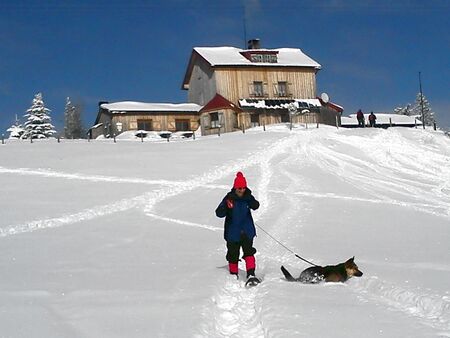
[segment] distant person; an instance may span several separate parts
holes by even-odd
[[[376,119],[377,119],[375,114],[372,112],[371,112],[368,118],[369,119],[370,127],[375,127],[376,125]]]
[[[255,256],[256,250],[253,246],[253,240],[256,235],[256,229],[252,218],[251,211],[259,208],[259,203],[252,194],[251,190],[247,187],[247,183],[245,178],[241,172],[237,172],[233,187],[222,200],[216,210],[216,215],[221,218],[225,217],[224,236],[227,246],[227,251],[226,258],[229,263],[229,273],[238,277],[238,265],[241,247],[243,252],[243,258],[246,265],[247,277],[247,281],[246,285],[256,285],[261,281],[255,277]]]
[[[358,123],[358,127],[364,127],[365,123],[364,124],[365,120],[364,122],[364,115],[360,108],[356,114]]]

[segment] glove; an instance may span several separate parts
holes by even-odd
[[[230,209],[232,209],[234,205],[234,203],[232,199],[227,199],[226,202],[227,207]]]

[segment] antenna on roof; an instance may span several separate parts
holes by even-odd
[[[243,17],[244,39],[244,49],[246,49],[247,45],[247,40],[246,23],[246,10],[245,1],[243,1]]]

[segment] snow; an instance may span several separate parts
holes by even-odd
[[[131,111],[152,111],[159,112],[163,111],[176,112],[199,112],[202,106],[192,103],[182,103],[178,104],[168,103],[149,103],[129,101],[120,101],[122,102],[107,103],[101,104],[101,107],[110,111],[114,113],[125,113]]]
[[[290,101],[298,108],[302,107],[305,103],[308,106],[320,107],[322,105],[318,99],[292,99],[288,100],[280,99],[239,99],[239,103],[241,107],[252,107],[256,108],[277,109],[285,109],[290,107],[291,103]],[[266,105],[266,100],[273,104],[275,102],[279,101],[280,103],[276,105]]]
[[[288,125],[282,124],[233,133],[168,142],[141,143],[139,139],[91,141],[81,140],[37,140],[33,142],[10,140],[0,147],[0,211],[0,263],[4,278],[0,279],[0,317],[1,337],[369,337],[450,337],[450,317],[450,139],[441,132],[419,128],[390,128],[338,129],[321,125],[319,129],[297,125],[290,132]],[[364,275],[344,283],[312,285],[285,282],[280,269],[283,264],[295,277],[308,266],[257,228],[257,275],[263,279],[262,284],[251,289],[244,288],[245,271],[242,263],[239,282],[227,274],[222,220],[215,217],[214,210],[231,185],[237,171],[242,171],[261,206],[253,215],[257,224],[299,255],[320,265],[337,264],[353,256]]]
[[[103,123],[99,123],[94,125],[89,129],[95,129],[103,125]]]
[[[136,140],[144,142],[166,142],[169,137],[171,139],[168,141],[177,141],[182,140],[193,137],[194,132],[190,131],[180,131],[176,132],[166,131],[159,131],[134,130],[123,132],[116,136],[116,140],[125,141],[136,141]],[[96,138],[96,140],[108,142],[112,139],[107,138],[101,135]],[[198,135],[197,130],[194,134]]]
[[[416,115],[411,116],[395,114],[373,113],[377,116],[376,123],[379,124],[390,124],[390,120],[394,125],[414,125],[415,123],[418,125],[422,125],[422,123],[419,119],[420,116]],[[342,115],[341,120],[342,125],[358,125],[356,114],[351,114],[347,117],[343,116]],[[368,120],[368,116],[371,114],[363,114],[367,123]]]
[[[9,138],[12,139],[16,139],[20,138],[24,131],[24,130],[21,125],[17,124],[19,125],[14,125],[7,129],[6,131],[10,133]]]
[[[247,51],[257,52],[258,50],[245,50],[233,47],[197,47],[193,49],[198,53],[208,62],[213,66],[234,65],[261,66],[288,66],[309,67],[313,67],[317,69],[321,69],[321,65],[304,53],[301,49],[295,48],[263,49],[258,49],[261,51],[278,51],[278,58],[277,63],[251,62],[240,53]]]

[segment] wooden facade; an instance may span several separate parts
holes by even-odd
[[[198,129],[200,125],[200,117],[198,112],[161,111],[157,112],[153,111],[149,112],[143,111],[117,112],[111,112],[101,107],[96,121],[96,125],[102,125],[97,128],[93,129],[91,137],[95,138],[101,135],[111,138],[113,134],[117,135],[122,132],[136,130],[177,132],[178,131],[194,131]]]
[[[201,125],[201,129],[202,135],[210,135],[214,134],[225,133],[234,131],[238,129],[238,116],[241,116],[235,110],[229,109],[221,108],[211,112],[205,112],[201,113],[200,117]],[[212,124],[212,117],[216,115],[213,114],[217,114],[217,124]]]
[[[260,97],[269,98],[299,98],[308,99],[316,97],[316,69],[309,67],[276,67],[272,66],[264,67],[240,67],[236,66],[220,67],[212,67],[203,59],[199,57],[194,57],[195,63],[192,67],[192,74],[188,83],[183,88],[188,90],[188,98],[189,102],[205,105],[217,94],[219,94],[238,105],[238,100],[244,98]],[[262,95],[255,95],[252,87],[255,82],[262,82],[263,86],[263,91]],[[278,93],[276,87],[279,82],[285,82],[287,86],[285,93]]]
[[[288,113],[285,109],[275,109],[271,110],[265,109],[260,109],[256,110],[245,111],[238,116],[238,128],[248,128],[273,124],[284,123],[290,122],[290,117]],[[311,112],[306,114],[293,116],[292,121],[293,123],[310,124],[317,124],[315,123],[333,125],[339,124],[340,119],[335,110],[325,107],[319,107],[315,109],[311,109]],[[338,117],[338,121],[336,121],[336,117]]]
[[[140,130],[138,123],[144,122],[148,122],[151,127],[149,130],[158,131],[168,131],[172,132],[179,131],[189,131],[196,130],[199,126],[199,118],[198,114],[184,114],[167,112],[154,114],[134,112],[131,114],[113,114],[111,121],[112,125],[122,124],[122,131],[133,130]],[[187,122],[187,128],[180,128],[179,125],[186,125]]]
[[[239,99],[246,98],[260,97],[269,98],[305,98],[307,99],[316,97],[316,88],[315,71],[310,68],[279,68],[269,67],[265,68],[257,67],[251,68],[222,68],[216,69],[215,75],[217,92],[228,99],[232,102],[238,102]],[[278,94],[276,89],[279,82],[285,82],[287,86],[284,95]],[[262,82],[263,88],[263,92],[258,94],[254,93],[253,89],[254,82]]]
[[[230,58],[237,61],[228,63],[223,57],[220,61],[214,54],[216,49],[212,48],[207,49],[202,56],[201,50],[193,49],[183,84],[182,89],[188,90],[188,101],[204,106],[218,94],[238,106],[241,99],[249,99],[287,100],[316,99],[317,93],[316,74],[321,67],[312,60],[309,65],[304,65],[300,62],[296,65],[276,64],[278,50],[249,50],[243,51],[237,50],[236,54],[244,55],[261,53],[261,59],[271,53],[275,62],[260,64],[247,61],[246,65],[239,63],[238,57],[229,54]],[[241,112],[220,112],[224,120],[224,130],[228,131],[260,125],[287,122],[291,119],[286,107],[277,109],[243,108]],[[310,113],[293,117],[293,123],[318,123],[335,124],[339,112],[319,104],[316,109],[311,109]],[[208,129],[208,118],[201,118],[202,132]],[[221,47],[217,47],[217,52],[222,53]]]

